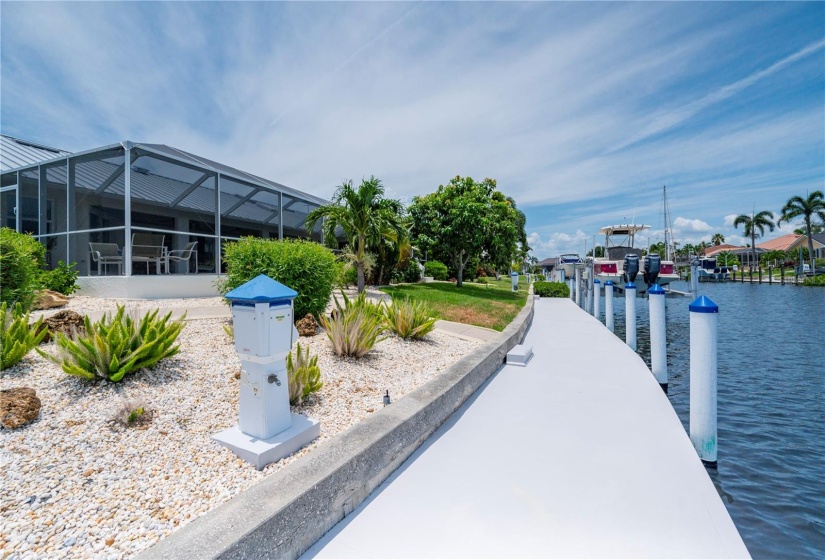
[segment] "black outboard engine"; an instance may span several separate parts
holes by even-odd
[[[661,257],[655,254],[651,254],[644,257],[643,269],[643,278],[648,287],[649,287],[657,283],[658,276],[661,269]]]
[[[639,269],[639,256],[632,254],[627,254],[624,258],[624,269],[623,280],[627,283],[633,283],[638,275]]]

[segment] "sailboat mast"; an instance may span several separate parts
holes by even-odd
[[[671,241],[673,240],[668,241],[668,234],[670,230],[669,215],[669,211],[667,203],[666,184],[663,188],[663,211],[664,233],[665,255],[665,260],[670,261],[671,259]]]

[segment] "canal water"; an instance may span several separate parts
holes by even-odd
[[[702,283],[698,294],[710,297],[719,307],[718,378],[718,468],[708,470],[721,497],[754,558],[825,558],[825,289],[810,287]],[[669,397],[687,432],[689,425],[689,297],[667,297]],[[639,352],[650,367],[648,309],[646,295],[637,301]],[[616,335],[624,339],[624,298],[615,299]],[[690,285],[684,282],[672,284],[674,289],[687,292]]]

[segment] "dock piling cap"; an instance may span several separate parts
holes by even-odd
[[[625,289],[636,289],[636,285],[634,283],[630,282],[629,282],[625,285]]]
[[[689,311],[699,313],[718,313],[718,307],[711,299],[706,296],[701,296],[698,298],[689,305]]]
[[[292,289],[261,273],[261,275],[232,290],[224,296],[232,303],[244,303],[248,304],[286,301],[290,301],[297,297],[298,293]]]
[[[662,287],[658,284],[654,284],[648,291],[648,294],[656,294],[663,295],[666,293],[665,292]]]
[[[511,272],[510,276],[518,276],[520,275],[516,272]]]
[[[600,281],[597,277],[595,280],[594,278],[594,283],[600,283]]]
[[[606,287],[607,285],[612,286],[613,284],[614,283],[610,280],[609,280],[605,282]]]

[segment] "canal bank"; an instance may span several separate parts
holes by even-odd
[[[535,302],[535,315],[524,344],[533,346],[535,356],[526,367],[504,366],[367,500],[312,547],[305,557],[337,558],[414,557],[726,557],[748,557],[748,552],[670,403],[639,356],[595,320],[566,299],[542,299]]]

